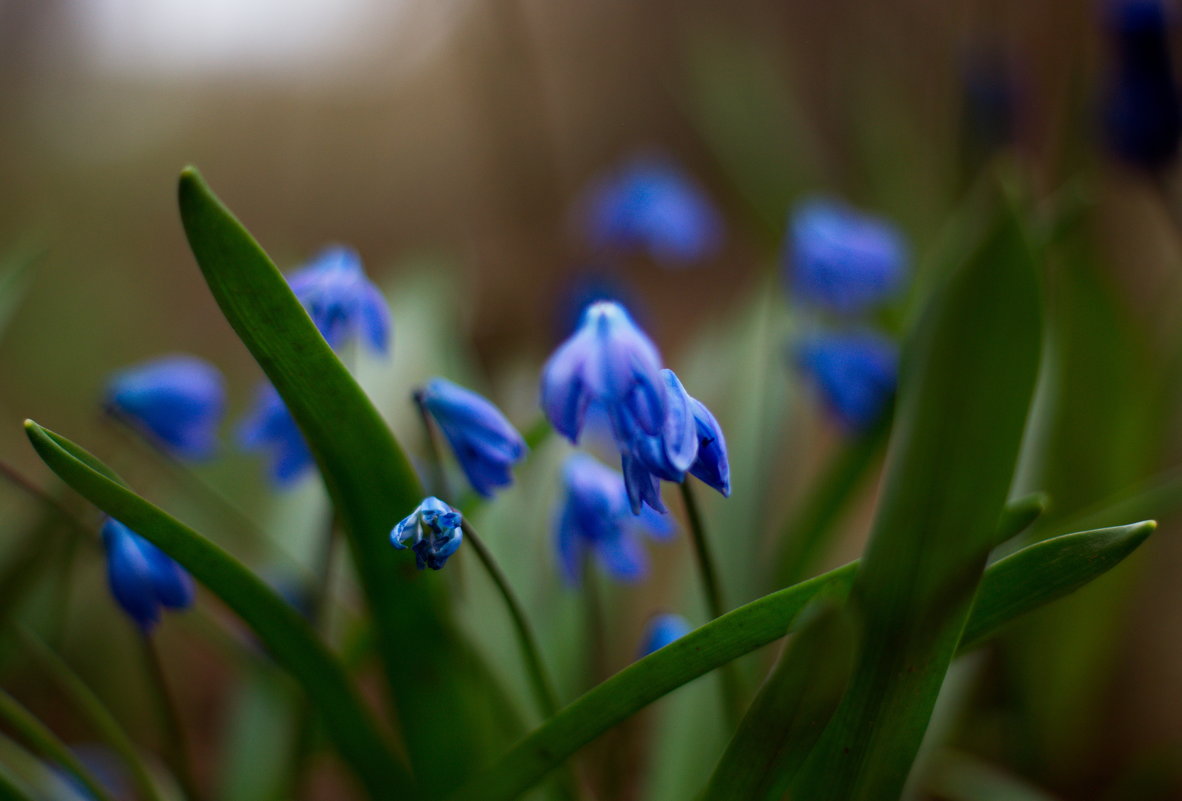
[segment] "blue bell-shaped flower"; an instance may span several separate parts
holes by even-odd
[[[324,249],[307,265],[288,277],[289,284],[330,346],[335,350],[355,339],[363,339],[375,352],[384,353],[388,351],[391,327],[389,311],[383,296],[365,274],[358,254],[351,248],[335,245]]]
[[[182,459],[199,459],[211,456],[217,448],[217,430],[225,409],[225,390],[222,375],[215,367],[197,357],[175,354],[122,370],[111,377],[106,388],[105,404],[110,411],[150,436],[169,452]]]
[[[125,612],[147,633],[159,621],[161,608],[182,609],[191,605],[194,592],[191,578],[180,566],[157,547],[114,519],[107,518],[102,527],[102,537],[106,549],[109,585],[113,595]]]

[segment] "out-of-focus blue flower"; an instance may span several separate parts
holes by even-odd
[[[356,338],[363,338],[376,352],[385,353],[388,349],[391,325],[388,307],[380,291],[367,278],[358,255],[353,249],[338,245],[323,249],[308,265],[288,276],[289,284],[330,346],[336,349]]]
[[[882,336],[868,332],[817,334],[804,340],[797,349],[796,358],[801,369],[813,379],[825,404],[847,431],[855,432],[863,430],[874,423],[884,411],[893,395],[897,381],[898,351],[894,343]]]
[[[578,328],[554,353],[543,368],[541,387],[541,407],[554,428],[576,444],[583,426],[588,406],[593,402],[600,405],[608,417],[614,437],[623,452],[638,428],[648,434],[658,434],[665,418],[665,394],[659,373],[661,366],[657,349],[618,303],[602,301],[589,305]]]
[[[191,578],[181,567],[157,547],[116,520],[107,518],[102,527],[102,536],[106,550],[109,586],[114,597],[127,614],[147,633],[159,619],[161,608],[182,609],[189,606],[194,598]]]
[[[246,450],[270,452],[269,473],[274,483],[281,487],[291,486],[314,464],[314,460],[302,433],[276,390],[269,384],[265,384],[259,392],[253,410],[240,425],[238,431],[239,444]]]
[[[719,213],[697,183],[665,158],[644,157],[636,159],[618,172],[600,181],[589,190],[586,202],[588,235],[596,246],[620,250],[643,250],[655,261],[670,266],[683,266],[710,258],[719,251],[723,236],[723,223]]]
[[[441,378],[433,378],[415,397],[435,420],[445,436],[470,483],[477,492],[486,497],[491,497],[495,489],[512,484],[511,467],[525,457],[527,448],[521,435],[495,406],[482,396]]]
[[[225,408],[225,389],[221,373],[209,363],[192,356],[176,355],[161,358],[122,370],[111,377],[106,388],[105,403],[112,412],[151,436],[170,452],[181,458],[196,459],[211,456],[217,445],[217,429]]]
[[[802,302],[843,314],[857,313],[887,299],[901,288],[907,276],[907,250],[899,232],[886,221],[866,215],[840,202],[827,199],[812,199],[797,207],[789,220],[789,238],[785,249],[786,271],[792,288]]]
[[[462,543],[462,514],[436,497],[428,497],[407,517],[398,523],[391,533],[390,538],[392,545],[398,549],[411,548],[416,555],[417,568],[439,570],[444,566],[448,558],[456,552]]]
[[[692,628],[689,623],[683,616],[671,613],[665,613],[652,616],[646,625],[640,652],[642,658],[670,644],[690,632]]]
[[[567,460],[563,472],[564,487],[562,503],[556,520],[556,542],[562,576],[572,585],[579,584],[584,562],[590,552],[608,573],[619,580],[634,581],[647,574],[647,558],[640,541],[640,534],[645,533],[657,539],[665,539],[672,535],[672,526],[667,519],[646,508],[638,517],[631,513],[622,475],[585,454],[576,453]]]
[[[1105,105],[1105,123],[1109,144],[1115,155],[1134,166],[1150,170],[1160,169],[1175,159],[1182,136],[1182,99],[1174,75],[1169,43],[1169,12],[1162,0],[1108,0],[1107,28],[1114,45],[1116,62]]]

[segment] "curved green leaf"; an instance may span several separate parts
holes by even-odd
[[[525,738],[485,772],[471,779],[451,801],[508,801],[519,796],[578,749],[662,696],[726,663],[782,637],[805,605],[822,592],[837,597],[850,589],[859,563],[855,562],[751,602],[703,626],[633,664],[582,695]],[[975,646],[1018,615],[1070,593],[1107,571],[1143,541],[1155,524],[1143,523],[1116,529],[1069,534],[1022,550],[986,569],[966,631],[975,633],[965,647]],[[1050,551],[1040,549],[1054,541],[1057,565],[1054,571],[1045,571],[1040,563]]]
[[[410,776],[390,748],[365,709],[338,662],[316,638],[299,613],[233,557],[91,465],[96,460],[90,455],[85,462],[74,455],[82,449],[31,421],[26,421],[26,431],[36,451],[57,475],[99,508],[164,550],[244,620],[276,659],[301,685],[321,717],[328,737],[374,798],[385,798],[395,791],[410,799]]]

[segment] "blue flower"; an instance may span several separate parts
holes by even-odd
[[[693,629],[683,616],[671,613],[665,613],[652,616],[646,625],[642,640],[640,656],[646,656],[668,645],[684,636]]]
[[[435,420],[445,436],[470,483],[477,492],[486,497],[491,497],[496,488],[510,485],[512,481],[510,467],[523,459],[527,450],[524,440],[519,433],[493,404],[481,396],[442,378],[433,378],[415,397]]]
[[[359,256],[353,249],[338,245],[325,248],[307,266],[288,276],[289,284],[330,346],[335,350],[356,338],[363,338],[377,352],[384,353],[388,350],[391,326],[388,307],[380,291],[366,278]]]
[[[193,587],[191,578],[180,566],[154,545],[114,519],[107,518],[102,527],[102,536],[106,550],[109,586],[114,597],[127,614],[147,633],[159,619],[161,608],[182,609],[191,605],[193,598]]]
[[[120,371],[109,380],[106,390],[105,404],[112,412],[148,434],[173,454],[181,458],[197,459],[211,456],[217,446],[217,429],[225,408],[225,394],[223,378],[218,370],[207,362],[192,356],[176,355],[161,358]]]
[[[896,229],[885,221],[865,215],[840,202],[824,199],[813,199],[797,207],[789,221],[789,238],[785,249],[786,271],[794,291],[803,302],[844,314],[859,312],[887,299],[901,288],[907,275],[907,251],[902,238]]]
[[[407,517],[398,523],[390,535],[391,544],[398,549],[411,548],[415,554],[418,569],[428,568],[438,570],[444,566],[448,558],[456,552],[462,543],[462,514],[434,496],[428,497]],[[406,544],[407,540],[412,540],[410,546]]]
[[[269,472],[274,483],[281,487],[290,486],[315,464],[313,456],[299,428],[276,390],[269,384],[264,384],[260,390],[253,410],[241,424],[238,430],[239,443],[244,449],[254,451],[270,451],[270,463]]]
[[[898,363],[898,352],[894,343],[882,336],[868,332],[839,333],[825,333],[812,336],[799,345],[796,356],[799,367],[813,379],[826,405],[845,429],[851,432],[864,430],[877,421],[888,405],[895,391]]]
[[[579,583],[585,559],[592,552],[605,570],[616,579],[627,581],[637,580],[647,573],[647,558],[639,539],[642,532],[661,540],[672,535],[672,527],[668,520],[646,508],[638,518],[631,513],[622,475],[585,454],[575,453],[567,460],[563,472],[564,489],[563,498],[556,521],[556,542],[561,572],[568,583],[575,585]]]
[[[691,474],[726,497],[731,493],[728,453],[725,438],[719,424],[706,406],[696,399],[690,398],[692,410],[697,429],[698,441],[697,457],[689,469]]]
[[[1105,123],[1108,141],[1113,153],[1133,166],[1154,170],[1164,167],[1176,158],[1182,131],[1182,99],[1174,74],[1169,42],[1169,21],[1167,9],[1161,0],[1109,0],[1107,27],[1114,44],[1116,64],[1105,104]]]
[[[579,328],[554,353],[543,368],[541,387],[541,406],[551,424],[572,442],[577,443],[590,404],[595,401],[607,415],[617,444],[625,451],[638,428],[651,435],[659,432],[665,417],[665,395],[660,374],[660,358],[656,348],[619,304],[609,301],[592,303],[584,312]]]
[[[667,159],[648,157],[636,159],[618,172],[597,183],[588,192],[586,201],[588,234],[596,246],[620,250],[644,250],[654,261],[671,266],[683,266],[710,258],[719,252],[723,235],[723,222],[718,212],[699,186]]]

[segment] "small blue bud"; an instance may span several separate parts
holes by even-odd
[[[388,307],[382,294],[364,273],[359,256],[353,249],[338,245],[325,248],[309,264],[288,277],[289,284],[330,346],[336,349],[355,339],[363,338],[376,352],[384,353],[388,350],[391,326]]]
[[[598,182],[587,192],[586,201],[588,235],[597,247],[626,251],[639,250],[647,253],[654,261],[669,266],[680,267],[711,258],[720,251],[723,235],[723,223],[719,213],[696,182],[666,159],[649,157],[636,159],[617,173]]]
[[[428,497],[407,517],[398,523],[390,535],[391,544],[397,549],[411,548],[415,554],[418,569],[430,568],[438,571],[444,566],[448,558],[456,552],[462,543],[462,514],[436,497]],[[411,545],[406,544],[410,539]]]
[[[594,555],[608,574],[619,580],[634,581],[647,574],[648,561],[640,541],[640,534],[645,533],[657,539],[666,539],[674,533],[670,521],[649,509],[643,509],[639,517],[632,514],[622,475],[585,454],[575,453],[567,460],[563,472],[563,496],[556,522],[556,544],[562,575],[569,584],[578,586],[585,560],[589,553]]]
[[[210,457],[217,448],[217,429],[225,408],[225,393],[222,375],[215,367],[197,357],[178,355],[165,357],[123,370],[113,375],[106,388],[105,404],[117,415],[142,430],[179,458],[197,459]]]
[[[640,653],[642,658],[668,645],[689,633],[692,629],[689,623],[683,616],[669,613],[655,615],[650,618],[645,628]]]
[[[690,468],[691,474],[726,497],[731,494],[728,453],[725,438],[719,424],[707,407],[696,399],[690,398],[698,436],[698,445],[697,456]]]
[[[607,415],[615,438],[622,451],[627,449],[638,428],[648,434],[658,434],[665,417],[665,395],[660,374],[660,358],[656,348],[618,303],[602,300],[587,307],[577,331],[557,349],[544,366],[541,384],[541,407],[554,428],[576,444],[583,427],[588,407],[592,402],[599,404]]]
[[[125,612],[147,633],[159,619],[161,607],[176,609],[187,608],[193,601],[192,579],[180,566],[157,547],[114,519],[107,518],[102,527],[102,536],[106,550],[109,586],[113,595]]]
[[[887,406],[895,390],[898,365],[898,352],[894,343],[882,336],[868,332],[840,333],[825,333],[814,335],[800,344],[796,356],[798,365],[815,382],[825,404],[847,431],[856,432],[864,430],[876,422]]]
[[[279,487],[290,487],[314,465],[313,456],[298,426],[276,390],[269,384],[264,384],[259,391],[253,410],[239,426],[238,438],[241,448],[250,451],[270,451],[269,473],[274,484]]]
[[[791,287],[802,302],[843,314],[860,312],[891,297],[902,287],[907,276],[907,251],[901,236],[895,228],[883,220],[866,215],[840,202],[814,198],[797,207],[789,220],[789,236],[785,251],[785,267]]]
[[[416,396],[423,407],[436,421],[452,449],[470,483],[477,492],[486,497],[491,497],[495,489],[512,484],[511,466],[522,460],[527,452],[525,442],[520,434],[493,404],[481,396],[442,378],[433,378]]]

